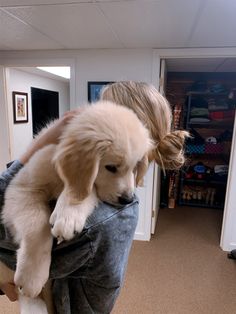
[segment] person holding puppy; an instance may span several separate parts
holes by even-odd
[[[107,204],[99,204],[99,210],[94,211],[87,221],[84,230],[72,240],[68,242],[63,242],[59,245],[54,245],[50,275],[52,282],[52,290],[55,309],[55,313],[79,313],[83,314],[96,313],[106,314],[111,312],[122,285],[129,254],[138,218],[138,201],[136,198],[133,203],[120,209],[115,208]],[[101,100],[108,100],[127,107],[133,110],[141,121],[148,129],[156,146],[149,156],[149,162],[155,160],[162,169],[178,169],[184,164],[183,144],[188,133],[184,131],[171,132],[172,115],[168,101],[151,85],[132,81],[114,83],[105,87],[101,94]],[[56,122],[54,126],[37,138],[22,157],[0,176],[0,206],[3,202],[4,192],[13,177],[33,155],[36,151],[49,144],[57,142],[66,124],[73,115],[73,112]],[[15,266],[15,258],[14,251],[16,247],[10,242],[8,232],[0,224],[0,260],[13,270]],[[17,299],[14,283],[2,282],[0,277],[0,289],[12,300]]]

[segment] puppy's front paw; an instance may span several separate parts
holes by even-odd
[[[76,233],[81,233],[85,224],[86,220],[86,218],[82,215],[84,214],[79,213],[75,210],[67,210],[59,216],[54,213],[52,218],[51,216],[50,221],[50,222],[53,226],[51,231],[53,236],[57,238],[58,239],[58,243],[62,242],[64,240],[70,240],[74,237]]]

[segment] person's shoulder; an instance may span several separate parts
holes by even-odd
[[[106,203],[100,202],[93,212],[88,218],[85,225],[85,229],[91,232],[94,230],[99,229],[99,230],[108,228],[110,229],[132,221],[136,222],[138,218],[138,206],[139,202],[136,196],[134,200],[131,204],[121,207],[115,207]]]
[[[16,160],[7,164],[7,169],[0,174],[1,181],[2,180],[6,180],[10,177],[14,176],[23,166],[19,160]]]
[[[7,187],[10,182],[23,166],[18,160],[17,160],[12,163],[11,164],[7,169],[0,174],[0,208],[3,204],[3,198],[5,191]]]

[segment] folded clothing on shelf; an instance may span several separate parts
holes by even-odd
[[[227,175],[228,173],[229,166],[224,164],[222,165],[216,165],[214,166],[214,170],[215,174],[222,175]]]
[[[207,108],[199,107],[192,107],[190,114],[191,117],[203,117],[207,118],[209,115],[209,110]]]
[[[227,101],[224,99],[220,99],[210,98],[208,101],[208,108],[210,111],[227,110],[229,109],[229,105]]]
[[[212,93],[218,94],[221,93],[225,93],[227,92],[227,88],[223,85],[218,83],[219,84],[215,84],[211,86],[210,85],[209,91]]]
[[[232,120],[234,119],[235,111],[236,110],[220,110],[216,111],[210,111],[209,116],[211,120],[219,120],[232,119]]]
[[[212,176],[212,180],[218,181],[225,182],[227,181],[228,173],[228,165],[215,165],[214,168],[214,172]]]
[[[192,118],[190,119],[190,123],[205,123],[210,122],[210,119],[208,118],[199,117],[197,118]]]
[[[201,162],[199,162],[187,168],[184,173],[185,173],[185,179],[194,179],[201,180],[205,179],[211,175],[213,171],[213,169],[205,165]]]

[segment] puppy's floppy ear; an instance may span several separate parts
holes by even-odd
[[[80,202],[84,200],[91,192],[94,184],[95,179],[96,179],[103,150],[107,144],[105,140],[102,144],[102,142],[96,142],[95,138],[85,136],[82,140],[77,138],[69,137],[65,137],[58,146],[54,159],[55,165],[58,173],[63,182],[64,182],[66,191],[68,195],[70,202],[75,204]]]
[[[145,155],[142,159],[142,160],[137,163],[136,170],[136,186],[142,186],[143,184],[143,178],[148,168],[149,164],[148,156],[146,153]]]

